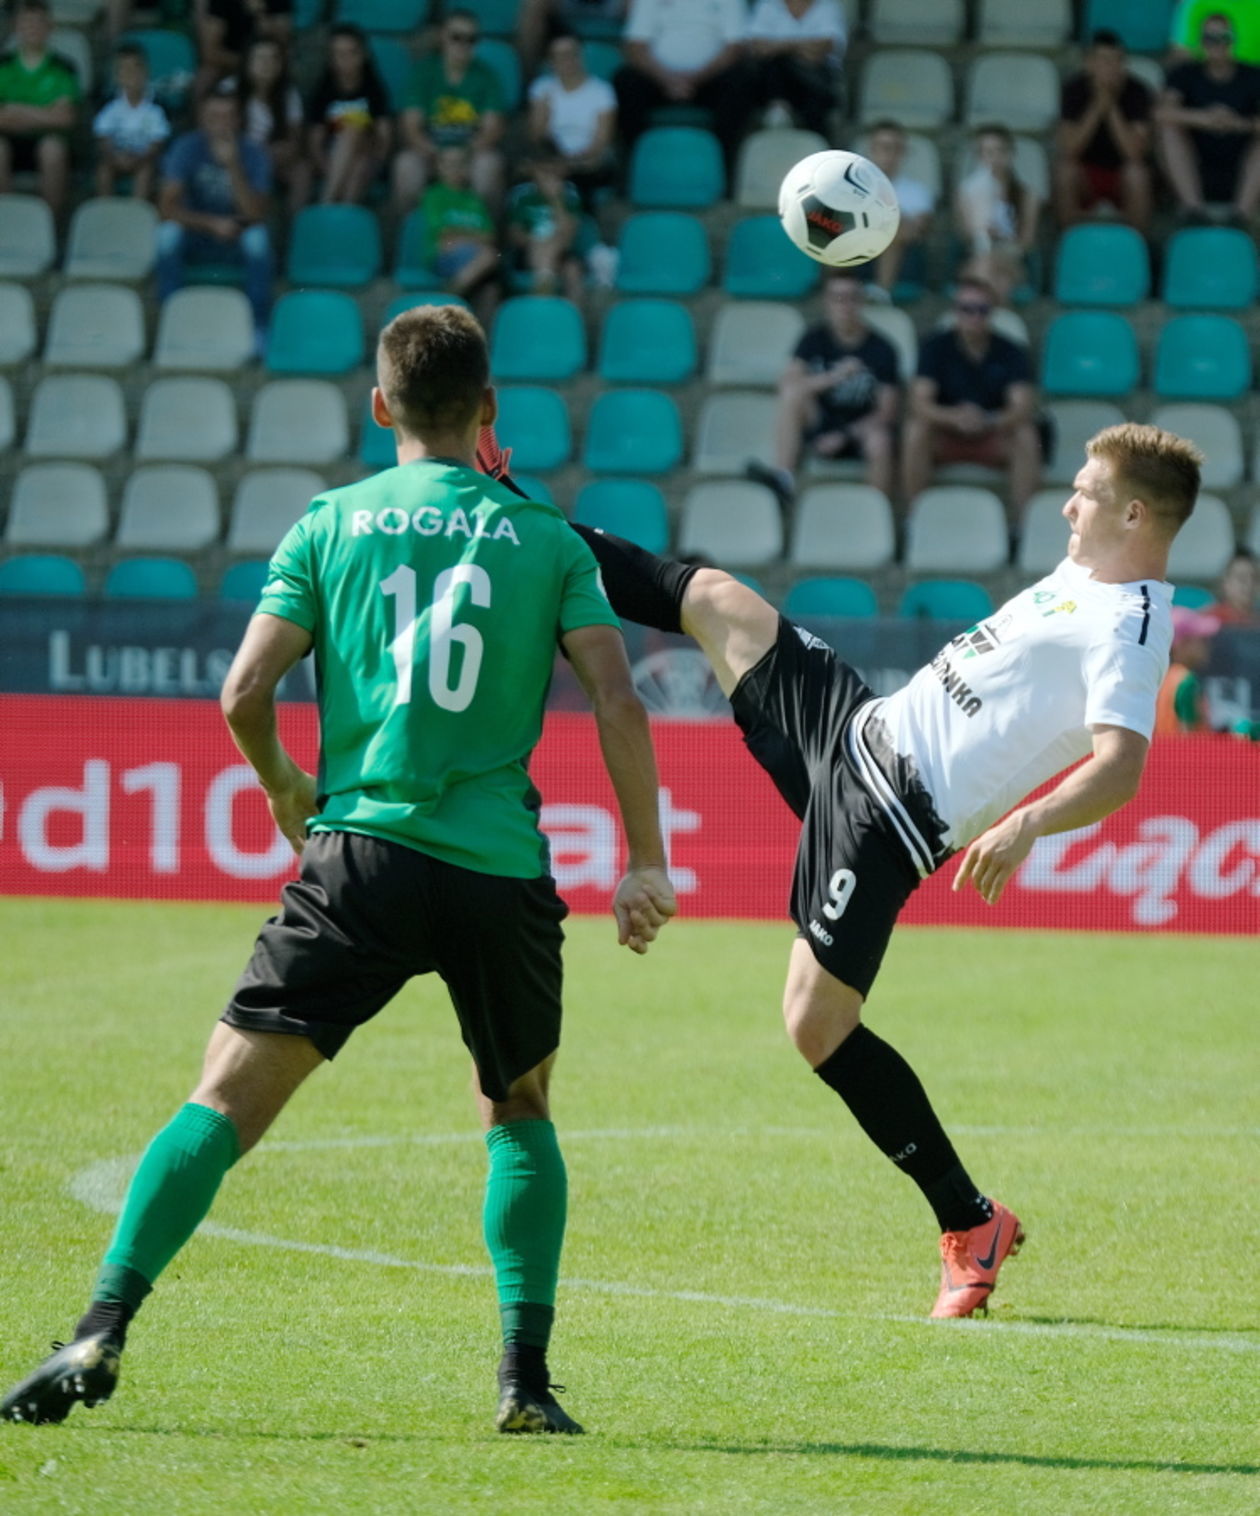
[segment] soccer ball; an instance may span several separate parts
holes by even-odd
[[[857,266],[879,256],[891,244],[900,223],[900,209],[891,183],[881,170],[859,154],[840,150],[827,150],[805,157],[786,174],[780,189],[778,213],[787,235],[800,250],[820,263],[836,267]]]

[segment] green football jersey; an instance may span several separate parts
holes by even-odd
[[[315,830],[352,830],[382,836],[475,871],[528,879],[548,872],[548,853],[538,823],[539,797],[527,774],[528,759],[539,738],[558,636],[584,625],[619,625],[604,593],[593,555],[555,507],[522,498],[472,468],[450,460],[428,460],[395,467],[362,482],[320,495],[278,546],[257,609],[292,621],[312,632],[322,737]]]

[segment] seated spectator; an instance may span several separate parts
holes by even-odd
[[[198,98],[240,71],[248,45],[257,38],[270,38],[287,51],[292,35],[294,0],[196,0],[196,34],[200,64],[195,85]]]
[[[116,177],[129,178],[132,196],[142,199],[152,199],[156,163],[171,130],[166,114],[155,101],[150,88],[147,57],[140,46],[125,43],[116,50],[114,61],[115,95],[97,115],[92,126],[97,154],[95,193],[99,196],[113,196]]]
[[[553,37],[546,52],[550,71],[536,79],[529,89],[529,137],[534,146],[558,157],[562,165],[562,176],[577,188],[585,209],[591,211],[594,192],[611,184],[616,174],[613,152],[617,103],[611,84],[587,73],[580,39],[564,32]]]
[[[613,80],[619,104],[619,126],[628,151],[648,127],[653,110],[663,105],[692,104],[711,112],[715,132],[722,146],[730,175],[741,136],[755,104],[745,53],[746,13],[743,0],[634,0],[622,41],[626,61]]]
[[[1249,549],[1241,547],[1234,552],[1222,575],[1217,601],[1208,608],[1208,613],[1223,624],[1246,627],[1260,627],[1260,568],[1255,555]]]
[[[1215,616],[1175,605],[1172,609],[1173,633],[1170,665],[1158,692],[1155,731],[1156,736],[1210,733],[1211,729],[1206,694],[1201,677],[1211,661],[1212,640],[1222,625]]]
[[[855,272],[837,271],[828,275],[823,294],[824,322],[805,331],[779,384],[775,437],[775,464],[771,469],[756,460],[746,466],[747,475],[771,486],[785,505],[795,496],[795,471],[804,447],[823,459],[864,458],[867,482],[891,496],[894,482],[893,432],[899,404],[897,357],[890,343],[863,321],[864,289]]]
[[[927,184],[903,171],[908,142],[905,131],[898,122],[886,119],[875,122],[869,129],[865,155],[891,180],[902,214],[893,244],[868,266],[875,288],[889,296],[898,282],[907,252],[911,246],[924,242],[928,234],[935,205],[935,195]]]
[[[1042,462],[1040,440],[1035,420],[1036,396],[1026,350],[993,330],[990,319],[996,296],[990,284],[972,277],[960,278],[954,303],[956,326],[927,336],[921,347],[917,375],[910,389],[908,415],[902,431],[903,491],[909,503],[930,483],[935,465],[966,462],[1007,470],[1008,506],[1013,520],[1038,487]]]
[[[1149,229],[1152,197],[1150,168],[1152,97],[1145,83],[1127,71],[1124,43],[1115,31],[1095,31],[1081,72],[1068,78],[1062,86],[1054,168],[1055,208],[1060,227],[1074,226],[1102,204],[1116,208],[1124,221],[1145,235]]]
[[[494,217],[484,199],[471,187],[471,153],[466,147],[456,145],[438,149],[437,178],[426,190],[421,203],[425,229],[426,260],[447,290],[465,297],[485,284],[498,269],[499,253],[496,245]]]
[[[1236,35],[1236,56],[1241,63],[1260,66],[1260,9],[1253,0],[1178,0],[1170,20],[1168,68],[1203,58],[1201,34],[1204,22],[1209,15],[1223,16]]]
[[[472,187],[495,212],[501,207],[506,169],[501,148],[505,125],[505,102],[499,77],[490,66],[473,55],[480,34],[476,15],[465,9],[448,11],[442,23],[439,51],[422,59],[413,74],[399,121],[401,150],[395,157],[392,170],[395,205],[400,214],[412,209],[434,172],[438,151],[452,145],[469,149]]]
[[[599,20],[618,33],[622,31],[628,0],[522,0],[518,19],[517,44],[526,76],[532,75],[556,36],[578,34],[583,22]]]
[[[371,184],[388,159],[392,138],[392,117],[386,89],[368,50],[365,34],[354,24],[340,23],[331,29],[325,70],[307,104],[307,120],[310,127],[309,152],[314,169],[323,179],[321,203],[362,203]]]
[[[304,142],[304,110],[299,93],[290,78],[286,53],[280,44],[271,38],[259,37],[249,44],[234,88],[241,105],[243,126],[246,137],[269,153],[275,181],[287,188],[288,207],[292,214],[310,200],[311,168]]]
[[[1164,168],[1185,220],[1203,221],[1206,203],[1228,204],[1236,221],[1246,224],[1260,205],[1260,143],[1257,139],[1257,123],[1260,116],[1260,68],[1237,62],[1234,51],[1234,34],[1228,19],[1215,10],[1203,23],[1201,38],[1205,61],[1183,64],[1170,71],[1155,114]]]
[[[70,163],[69,135],[76,123],[82,92],[73,64],[49,48],[52,22],[47,0],[19,0],[14,16],[14,47],[0,57],[0,194],[11,190],[13,172],[36,172],[40,194],[56,215],[65,205]]]
[[[158,204],[161,221],[157,236],[157,291],[162,300],[182,286],[186,262],[237,263],[243,267],[246,293],[252,306],[260,352],[264,344],[271,299],[273,260],[267,222],[272,174],[266,153],[242,134],[238,101],[230,91],[220,90],[206,98],[198,107],[199,128],[176,138],[162,165]]]
[[[979,127],[972,136],[976,165],[959,183],[956,199],[957,226],[967,245],[966,272],[993,286],[1000,304],[1008,303],[1012,290],[1029,281],[1027,256],[1035,244],[1042,202],[1034,190],[1015,175],[1015,140],[1008,128],[998,123]]]
[[[837,0],[756,0],[747,32],[748,51],[755,76],[757,98],[777,115],[828,138],[831,114],[838,104],[842,78],[840,72],[847,39],[845,15]]]
[[[507,201],[507,239],[517,268],[531,275],[530,290],[539,295],[555,294],[562,283],[567,298],[578,301],[583,289],[583,266],[574,245],[581,225],[582,201],[576,186],[565,178],[563,161],[543,155],[529,163],[530,179],[512,188]]]

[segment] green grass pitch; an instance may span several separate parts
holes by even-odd
[[[927,1323],[938,1275],[934,1227],[918,1192],[883,1160],[785,1042],[777,1012],[789,927],[679,921],[642,961],[618,950],[608,922],[570,922],[566,1039],[552,1093],[571,1173],[571,1216],[553,1364],[585,1439],[507,1439],[491,1430],[497,1318],[478,1225],[484,1158],[469,1099],[467,1062],[439,984],[417,983],[301,1092],[262,1148],[229,1177],[205,1234],[174,1263],[134,1326],[115,1400],[58,1428],[0,1427],[0,1512],[118,1512],[133,1516],[292,1513],[948,1513],[1253,1516],[1260,1508],[1259,1061],[1256,1053],[1260,944],[1246,940],[913,930],[898,934],[868,1014],[919,1069],[975,1178],[1022,1214],[1030,1240],[1005,1270],[988,1323]],[[205,1038],[264,914],[257,908],[0,900],[0,1215],[0,1381],[22,1375],[75,1320],[111,1226],[105,1207],[135,1155],[191,1088]]]

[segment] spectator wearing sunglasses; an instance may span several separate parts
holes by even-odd
[[[1040,440],[1036,422],[1036,397],[1027,350],[993,330],[990,320],[996,297],[990,284],[973,277],[960,278],[954,303],[955,326],[929,336],[921,346],[917,375],[911,385],[907,419],[902,432],[902,468],[904,497],[909,504],[930,482],[936,465],[970,463],[1006,470],[1008,509],[1013,522],[1039,485],[1042,463]]]
[[[1173,9],[1169,31],[1170,50],[1165,63],[1166,72],[1181,63],[1203,58],[1201,29],[1208,16],[1224,17],[1235,36],[1235,53],[1240,62],[1260,66],[1260,9],[1255,0],[1179,0]]]

